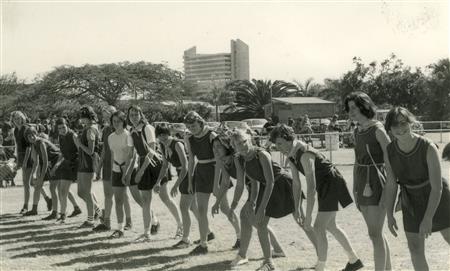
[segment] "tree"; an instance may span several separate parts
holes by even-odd
[[[321,91],[321,85],[313,82],[315,80],[311,77],[304,82],[303,83],[297,80],[293,80],[297,86],[298,90],[299,91],[295,92],[295,96],[304,97],[313,97],[318,96]]]
[[[439,60],[437,63],[430,64],[428,67],[431,71],[430,75],[427,81],[428,90],[427,91],[426,107],[427,117],[432,120],[450,120],[450,62],[448,58]]]
[[[233,108],[236,109],[235,113],[259,118],[264,117],[264,105],[271,103],[271,97],[284,97],[289,96],[288,90],[298,90],[297,86],[291,83],[279,80],[277,80],[272,83],[272,81],[257,80],[253,79],[252,81],[244,80],[238,80],[228,83],[224,88],[235,93],[235,106],[230,106],[224,111],[229,111]]]

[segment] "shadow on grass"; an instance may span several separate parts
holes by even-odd
[[[39,224],[26,224],[28,225],[13,226],[15,227],[2,228],[1,230],[2,234],[4,233],[16,231],[23,231],[30,230],[39,229],[47,227],[47,225]]]
[[[1,216],[0,214],[0,219],[2,222],[8,220],[18,219],[23,217],[23,215],[21,214],[2,214]]]
[[[28,220],[24,220],[19,218],[15,219],[9,219],[3,220],[3,218],[0,219],[0,226],[5,226],[14,225],[25,224],[30,223],[35,221]]]
[[[125,261],[133,258],[139,256],[149,256],[158,253],[166,249],[164,248],[150,248],[146,249],[136,250],[131,250],[124,253],[104,254],[98,254],[80,258],[72,259],[66,262],[54,264],[56,266],[70,266],[75,264],[84,263],[89,263],[87,264],[106,262]],[[178,256],[172,256],[173,259],[180,257]],[[108,270],[109,268],[104,267]]]
[[[223,261],[205,264],[203,265],[198,265],[187,268],[178,268],[175,270],[180,271],[196,271],[203,270],[207,271],[220,270],[230,270],[230,261],[228,260],[224,261]],[[166,269],[160,269],[161,271]]]
[[[183,262],[179,259],[189,256],[187,255],[183,255],[179,256],[152,256],[147,258],[133,259],[128,258],[116,259],[115,261],[108,263],[99,265],[91,266],[82,271],[103,270],[118,270],[133,269],[145,267],[150,267],[155,265],[159,265],[164,264],[161,268],[154,270],[158,270],[162,271],[174,267],[179,264]],[[197,270],[196,268],[191,270]],[[207,270],[212,270],[210,269],[204,269]]]
[[[53,249],[47,249],[40,251],[30,252],[17,255],[11,257],[12,259],[23,258],[32,258],[38,256],[55,256],[65,254],[73,254],[80,253],[84,251],[89,251],[103,249],[112,249],[131,244],[128,242],[115,243],[111,243],[101,242],[103,243],[98,243],[85,245],[76,247],[59,248]]]
[[[71,232],[66,231],[73,231],[77,227],[72,227],[68,228],[57,228],[45,230],[41,230],[25,232],[16,233],[4,235],[0,235],[0,240],[10,240],[6,241],[0,243],[0,245],[4,245],[19,242],[26,242],[33,241],[37,242],[42,241],[57,240],[61,240],[71,238],[75,238],[85,236],[94,233],[93,231]],[[55,234],[55,232],[60,232],[65,231],[61,233]]]
[[[98,238],[85,239],[65,240],[63,240],[52,242],[39,243],[13,248],[8,249],[8,251],[17,251],[22,250],[33,249],[37,248],[44,249],[64,247],[81,244],[86,243],[96,242],[100,241],[104,241],[107,237],[96,237]]]

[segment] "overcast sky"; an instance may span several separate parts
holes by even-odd
[[[247,43],[250,49],[250,77],[258,79],[304,80],[312,76],[319,83],[325,78],[337,78],[352,67],[352,56],[359,56],[367,63],[374,60],[381,61],[394,52],[406,65],[423,67],[449,55],[449,6],[447,1],[429,3],[380,1],[364,2],[286,2],[280,3],[248,2],[220,3],[178,2],[140,3],[120,2],[110,3],[62,2],[6,2],[2,3],[2,42],[1,73],[17,72],[18,76],[29,80],[60,65],[70,65],[97,64],[124,61],[146,61],[154,63],[166,62],[172,69],[183,70],[182,51],[196,45],[198,53],[230,52],[230,39],[238,38]]]

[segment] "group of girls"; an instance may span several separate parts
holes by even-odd
[[[103,149],[98,155],[99,133],[95,125],[96,115],[90,106],[83,108],[80,115],[85,127],[79,137],[68,129],[64,119],[58,120],[60,149],[56,148],[36,134],[32,127],[23,128],[25,124],[19,120],[20,114],[12,115],[17,129],[17,140],[22,133],[24,140],[18,142],[19,163],[24,169],[24,184],[38,167],[32,210],[27,210],[29,183],[25,191],[24,213],[35,215],[43,180],[51,180],[52,200],[57,186],[61,203],[60,220],[64,220],[67,197],[77,206],[69,192],[70,184],[77,179],[78,195],[86,202],[88,218],[81,227],[91,227],[99,232],[112,230],[110,216],[114,197],[118,226],[110,237],[119,238],[132,226],[127,187],[136,203],[142,208],[144,231],[137,241],[151,241],[150,234],[157,233],[160,226],[151,204],[153,191],[158,194],[177,222],[176,237],[182,237],[172,248],[186,248],[196,243],[190,255],[208,254],[208,241],[215,239],[208,220],[209,200],[212,193],[216,200],[211,208],[212,216],[217,215],[220,211],[226,215],[236,234],[236,241],[232,247],[239,252],[229,265],[236,267],[248,263],[247,253],[254,227],[265,259],[257,270],[275,270],[274,258],[286,256],[284,250],[269,222],[271,218],[280,218],[292,214],[294,220],[304,231],[316,250],[317,258],[315,270],[325,270],[328,252],[327,231],[338,241],[348,259],[343,271],[358,270],[364,266],[346,234],[336,223],[337,211],[355,202],[364,219],[373,248],[375,270],[392,270],[389,245],[382,231],[387,216],[389,230],[396,236],[398,229],[395,214],[398,185],[401,191],[396,205],[402,209],[404,227],[413,265],[415,270],[428,270],[424,241],[433,232],[440,231],[446,242],[450,244],[450,194],[448,183],[442,176],[437,146],[429,140],[414,133],[411,127],[416,118],[405,108],[395,107],[388,113],[385,125],[375,120],[375,105],[367,94],[355,91],[345,99],[345,108],[351,120],[359,123],[355,133],[355,163],[353,173],[353,193],[349,192],[346,182],[339,170],[320,152],[297,138],[291,127],[282,124],[275,127],[270,134],[270,141],[288,158],[289,172],[273,160],[270,152],[252,144],[251,136],[244,131],[223,131],[218,134],[209,128],[198,113],[191,111],[183,119],[189,131],[183,141],[171,136],[171,128],[163,124],[155,128],[148,123],[139,107],[131,106],[126,114],[111,107],[104,108],[103,117],[109,120],[110,127],[104,127],[102,133]],[[102,174],[105,204],[102,223],[94,227],[93,223],[96,201],[90,189],[95,176]],[[191,211],[198,222],[200,239],[194,242],[190,241]],[[238,218],[235,211],[246,187],[248,196]],[[169,192],[170,166],[176,169],[177,177]],[[301,188],[300,173],[306,178],[306,189]],[[231,206],[226,194],[234,186]],[[179,208],[172,200],[179,192],[180,196]],[[54,199],[51,220],[57,209]],[[317,213],[313,222],[313,211],[317,202]],[[449,154],[450,150],[444,150],[443,155]]]

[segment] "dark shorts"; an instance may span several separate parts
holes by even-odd
[[[418,189],[408,189],[402,188],[400,198],[407,196],[407,200],[402,200],[401,202],[403,218],[404,232],[419,233],[419,228],[425,214],[432,186],[428,185]],[[433,217],[432,222],[432,232],[441,231],[450,227],[450,192],[447,180],[443,180],[442,185],[442,192],[439,204]]]
[[[98,154],[98,153],[93,152],[95,153],[93,155],[89,155],[82,151],[79,152],[83,154],[80,154],[79,159],[78,168],[78,172],[85,173],[94,173],[99,163],[100,158]]]
[[[201,164],[197,164],[196,168],[195,169],[193,178],[193,182],[195,186],[195,192],[208,193],[212,193],[213,191],[214,184],[215,162],[210,162],[212,163]]]
[[[55,174],[57,179],[62,180],[67,180],[76,181],[77,179],[77,166],[76,162],[69,162],[65,160],[57,169]]]
[[[316,187],[318,202],[318,211],[323,212],[338,211],[339,207],[339,204],[344,208],[353,202],[352,198],[347,187],[346,182],[340,172],[336,168],[329,175],[324,178],[324,180],[316,181],[319,184]]]
[[[119,172],[114,172],[113,170],[112,175],[112,186],[115,187],[125,187],[125,186],[122,182],[122,177],[123,173]],[[131,172],[130,186],[136,185],[135,181],[136,169],[133,169],[132,174]]]
[[[162,161],[157,160],[155,167],[150,164],[146,168],[141,180],[138,184],[138,189],[141,190],[152,190],[156,182],[162,167]],[[167,176],[166,176],[161,180],[161,185],[165,185],[168,181]],[[140,166],[143,163],[145,158],[141,157],[139,163]]]
[[[292,179],[288,176],[282,175],[276,178],[272,192],[270,197],[265,211],[265,215],[272,218],[280,218],[290,214],[294,211],[294,200],[292,192]],[[256,204],[255,212],[257,212],[263,197],[264,193],[265,185],[260,183],[258,196]]]

